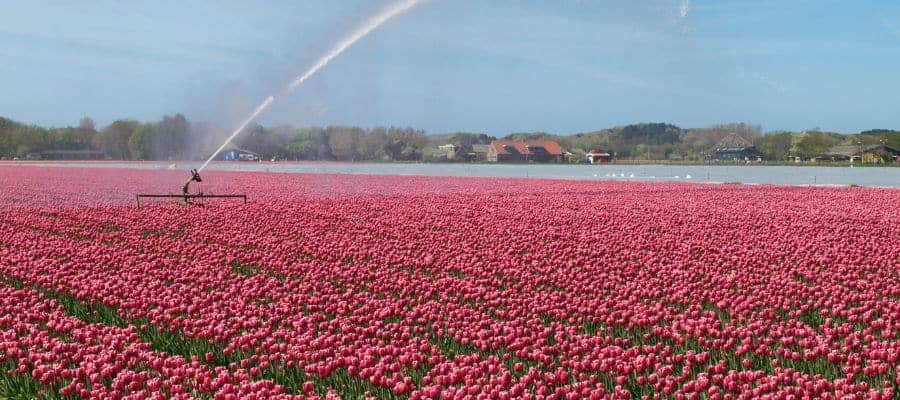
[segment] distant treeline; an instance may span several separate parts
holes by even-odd
[[[719,124],[704,128],[693,128],[685,129],[668,123],[641,123],[570,135],[559,135],[544,133],[517,133],[506,136],[513,139],[543,139],[556,140],[568,151],[578,154],[595,149],[603,149],[613,153],[620,159],[666,160],[681,161],[698,161],[706,159],[711,149],[729,133],[737,133],[755,146],[763,159],[771,161],[788,161],[791,157],[814,158],[827,153],[833,146],[842,144],[863,146],[877,144],[884,144],[897,149],[900,144],[900,131],[881,129],[869,130],[854,134],[845,134],[823,131],[817,128],[800,132],[786,131],[762,132],[759,125],[740,123]]]
[[[525,140],[530,139],[555,140],[578,161],[584,153],[597,149],[611,152],[621,159],[700,161],[719,140],[733,131],[753,142],[765,160],[784,161],[796,156],[810,158],[825,154],[832,146],[840,144],[864,145],[879,144],[900,148],[900,131],[881,129],[864,131],[856,134],[842,134],[814,129],[801,132],[762,132],[758,125],[736,123],[686,129],[668,123],[641,123],[588,132],[564,135],[542,132],[512,133],[499,139]],[[0,116],[0,157],[25,159],[58,158],[59,154],[80,154],[90,158],[122,160],[205,160],[221,143],[229,132],[199,123],[191,123],[180,113],[155,122],[143,123],[132,120],[117,120],[99,130],[90,118],[83,118],[75,127],[49,128],[23,124]],[[444,144],[472,145],[489,143],[497,138],[486,134],[465,132],[428,134],[422,129],[390,127],[364,128],[339,126],[299,128],[287,125],[268,128],[255,124],[236,139],[236,147],[259,154],[262,159],[297,160],[381,161],[440,161],[444,157],[437,147]]]

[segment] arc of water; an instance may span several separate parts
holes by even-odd
[[[392,18],[422,2],[422,0],[403,0],[397,2],[366,20],[363,24],[354,30],[345,38],[339,42],[307,69],[293,80],[278,94],[279,98],[288,95],[309,78],[352,45]],[[202,165],[197,171],[201,171],[236,137],[254,120],[274,103],[276,96],[269,96],[242,122],[222,144]]]
[[[269,96],[258,106],[250,116],[241,123],[238,128],[233,131],[233,132],[198,170],[198,172],[203,170],[232,140],[239,134],[268,107],[273,103],[275,99],[273,96]]]

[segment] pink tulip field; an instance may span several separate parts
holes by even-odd
[[[894,399],[900,390],[900,189],[431,177],[204,172],[204,193],[248,193],[249,204],[225,199],[187,207],[170,198],[134,206],[134,193],[177,193],[189,175],[185,171],[0,166],[0,398],[166,398],[601,399],[657,398],[676,399],[827,398]]]

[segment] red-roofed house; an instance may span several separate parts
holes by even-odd
[[[553,141],[545,140],[511,141],[513,140],[496,140],[491,142],[486,161],[493,162],[561,162],[563,159],[563,153],[559,144]]]

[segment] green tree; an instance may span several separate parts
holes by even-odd
[[[491,141],[497,139],[482,133],[455,132],[448,138],[447,143],[460,145],[467,146],[475,144],[489,144]]]
[[[8,132],[9,140],[8,151],[9,157],[23,157],[31,151],[32,145],[29,139],[30,135],[28,127],[21,125],[11,126]]]
[[[155,130],[153,124],[145,123],[137,127],[129,138],[128,147],[131,158],[137,160],[145,160],[152,159]]]
[[[754,142],[764,159],[783,161],[787,159],[790,154],[793,141],[793,136],[791,132],[780,132],[776,133],[772,133],[762,136],[757,137]]]
[[[422,156],[422,150],[427,142],[424,131],[411,128],[398,128],[392,127],[387,130],[388,140],[382,145],[385,152],[391,160],[408,161],[421,160]]]
[[[96,147],[100,149],[108,155],[116,159],[125,160],[129,158],[129,150],[128,146],[131,135],[139,125],[138,121],[130,120],[116,120],[105,128],[95,137]]]
[[[361,160],[384,160],[387,155],[385,151],[385,144],[389,140],[386,129],[378,127],[371,130],[360,138],[358,144],[357,153]]]
[[[344,127],[329,127],[325,129],[328,133],[328,143],[332,153],[337,160],[352,161],[357,159],[357,149],[360,138],[364,133],[362,129],[355,127],[350,128]]]
[[[836,142],[832,137],[818,130],[813,130],[805,133],[803,137],[799,141],[796,147],[799,156],[806,158],[818,157],[826,153]]]
[[[13,130],[18,128],[21,124],[6,118],[0,117],[0,156],[7,157],[13,157],[15,150],[15,140]]]
[[[309,133],[297,133],[289,140],[285,146],[285,156],[292,159],[299,160],[312,159],[312,144],[310,138]]]
[[[625,143],[632,144],[657,145],[679,143],[681,140],[682,129],[674,125],[663,123],[640,123],[624,126],[619,130],[618,135]]]
[[[77,129],[78,140],[80,144],[81,148],[86,149],[92,147],[93,139],[98,133],[96,129],[95,122],[90,118],[85,116],[80,119]]]
[[[415,142],[409,141],[404,143],[404,145],[400,153],[400,160],[417,160],[421,159],[422,155],[421,150]]]
[[[875,129],[862,132],[854,137],[867,144],[882,144],[896,149],[900,149],[900,131],[887,129]]]
[[[186,158],[185,150],[187,146],[189,137],[190,126],[185,117],[181,114],[177,114],[173,116],[164,116],[160,121],[155,124],[155,131],[153,135],[153,154],[151,156],[156,159],[182,159]]]

